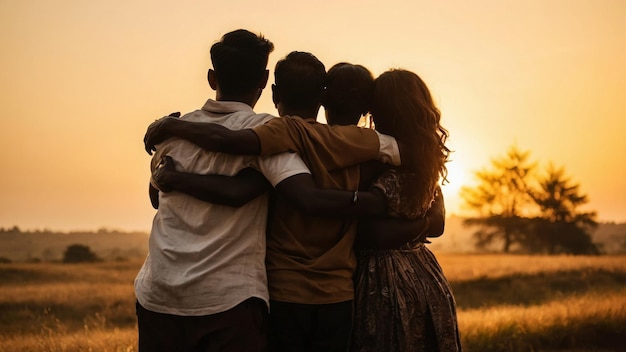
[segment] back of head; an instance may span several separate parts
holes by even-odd
[[[287,106],[291,109],[308,109],[319,108],[324,92],[326,77],[325,67],[312,53],[293,51],[277,63],[275,69],[275,85],[280,95],[280,99],[283,105]]]
[[[421,135],[425,134],[432,135],[440,120],[440,113],[431,96],[429,89],[419,76],[412,72],[406,70],[395,69],[382,73],[374,82],[374,92],[371,110],[376,127],[380,132],[391,135],[404,142],[414,141]]]
[[[369,112],[373,93],[374,83],[374,78],[371,72],[363,66],[346,63],[338,63],[329,70],[327,75],[326,92],[324,106],[327,113],[327,120],[329,124],[335,124],[344,125],[357,124],[361,116]]]
[[[246,30],[240,29],[228,33],[223,36],[220,41],[212,45],[210,50],[211,58],[217,81],[223,93],[230,95],[239,95],[247,93],[258,87],[259,82],[263,79],[268,62],[269,54],[273,51],[274,47],[273,43],[259,35],[257,35]]]
[[[445,164],[451,151],[444,145],[449,133],[440,123],[441,115],[433,100],[429,89],[419,76],[412,72],[404,70],[391,70],[382,74],[375,80],[372,110],[372,115],[377,131],[394,136],[399,141],[410,147],[414,155],[411,159],[406,161],[419,179],[414,184],[418,189],[416,193],[424,197],[424,205],[429,201],[434,189],[441,177],[445,180],[447,173]]]

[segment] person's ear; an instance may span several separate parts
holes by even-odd
[[[280,94],[276,85],[274,84],[271,85],[272,93],[272,99],[275,106],[276,106],[279,104],[280,100]]]
[[[213,90],[217,90],[217,79],[216,81],[215,71],[211,69],[209,69],[207,74],[207,78],[210,86]]]
[[[269,70],[265,70],[264,74],[258,88],[263,89],[266,87],[269,77]]]

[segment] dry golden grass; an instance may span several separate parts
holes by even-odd
[[[460,331],[465,352],[513,351],[621,351],[626,330],[626,256],[534,256],[512,255],[455,255],[437,254],[443,268],[452,285],[457,300]],[[142,260],[73,265],[54,263],[24,264],[0,264],[0,352],[41,351],[135,351],[137,338],[133,286],[133,281]]]
[[[86,304],[90,305],[99,304],[112,300],[118,301],[127,299],[133,296],[133,287],[127,283],[123,284],[119,283],[107,284],[105,290],[102,283],[45,283],[47,284],[9,287],[4,287],[0,295],[0,302],[11,304],[27,304],[33,302],[45,302],[50,305],[57,305],[69,302],[73,302],[78,305],[82,304]],[[84,300],[89,296],[89,301]]]
[[[466,351],[619,351],[624,349],[620,342],[626,334],[626,256],[541,256],[493,254],[489,255],[440,255],[439,258],[443,269],[452,284],[458,307],[459,323],[463,345]]]
[[[126,329],[116,329],[93,331],[88,330],[68,333],[56,331],[49,331],[36,335],[0,337],[0,352],[30,351],[51,352],[69,352],[86,351],[93,352],[97,351],[102,352],[133,352],[137,350],[137,334],[135,328],[128,328]]]
[[[102,330],[117,328],[134,328],[135,322],[133,280],[142,261],[134,261],[123,263],[68,264],[52,263],[28,264],[0,264],[0,340],[22,336],[26,341],[28,336],[49,336],[53,332],[57,332],[59,337],[92,327]],[[7,344],[0,342],[0,347]],[[28,352],[33,349],[23,349]]]
[[[459,327],[462,334],[465,349],[471,351],[538,351],[550,348],[556,350],[581,346],[610,349],[620,348],[619,341],[623,339],[626,333],[626,287],[606,294],[596,292],[574,297],[565,297],[535,306],[519,306],[513,305],[479,309],[459,310]]]
[[[573,256],[569,255],[553,256],[548,256],[493,254],[442,254],[438,254],[438,258],[447,278],[451,281],[467,281],[482,278],[496,278],[508,276],[512,274],[527,274],[550,273],[579,270],[597,269],[626,272],[626,255],[588,256]]]

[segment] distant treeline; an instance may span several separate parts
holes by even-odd
[[[0,258],[5,261],[20,262],[28,261],[33,262],[41,261],[48,262],[61,261],[67,248],[72,245],[83,245],[88,247],[100,258],[106,261],[144,257],[147,253],[148,233],[136,231],[133,232],[103,228],[91,231],[74,231],[66,232],[47,229],[37,230],[21,230],[17,225],[9,228],[0,228]],[[445,231],[443,236],[433,239],[429,247],[436,252],[445,253],[473,253],[500,252],[498,245],[491,248],[476,248],[476,242],[473,235],[475,229],[464,224],[465,218],[453,215],[447,218]],[[599,224],[590,234],[593,242],[600,250],[600,254],[626,254],[626,223],[607,222]]]
[[[114,229],[104,228],[105,227],[95,230],[78,230],[63,232],[65,231],[60,231],[52,230],[47,228],[30,230],[21,230],[18,226],[14,226],[9,228],[0,227],[0,234],[96,234],[100,235],[113,234],[147,234],[146,232],[136,231],[126,231]]]
[[[24,231],[15,226],[7,229],[0,227],[0,260],[6,262],[38,262],[42,261],[47,262],[61,261],[66,251],[70,246],[79,245],[87,247],[103,260],[123,260],[132,258],[143,257],[147,254],[148,234],[144,232],[128,232],[103,228],[93,231],[73,231],[69,232],[53,231],[49,229]]]
[[[428,246],[436,252],[455,253],[472,253],[501,252],[501,247],[496,243],[489,247],[477,248],[474,233],[478,227],[473,227],[464,223],[466,218],[461,217],[454,215],[450,215],[446,220],[444,235],[440,237],[431,239],[432,243]],[[598,223],[597,227],[590,232],[591,240],[598,248],[601,254],[626,254],[626,223],[604,222]]]

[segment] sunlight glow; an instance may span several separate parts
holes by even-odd
[[[376,76],[393,67],[415,71],[426,82],[442,112],[442,123],[450,133],[449,146],[453,151],[449,168],[449,183],[443,187],[448,214],[459,212],[459,190],[465,185],[473,185],[473,171],[481,169],[515,142],[543,163],[551,161],[563,166],[589,197],[589,209],[597,211],[600,220],[626,221],[626,170],[619,161],[626,160],[626,141],[622,136],[626,126],[626,64],[626,1],[567,1],[541,1],[503,2],[479,0],[470,2],[400,2],[396,4],[324,1],[311,5],[282,0],[271,3],[247,1],[221,2],[174,2],[162,0],[124,2],[67,0],[61,5],[53,1],[0,1],[0,41],[6,54],[0,58],[3,109],[0,148],[6,166],[0,174],[0,227],[43,228],[66,230],[107,227],[130,230],[149,229],[154,212],[146,195],[149,159],[141,143],[147,124],[173,111],[189,112],[215,96],[205,80],[210,61],[208,47],[223,34],[239,27],[261,33],[276,44],[268,65],[272,84],[275,62],[294,50],[313,52],[328,68],[341,61],[365,65]],[[276,113],[268,84],[255,111]],[[207,14],[220,14],[207,21]]]
[[[462,187],[472,185],[473,179],[472,172],[466,167],[462,161],[456,160],[451,160],[446,164],[448,171],[448,177],[447,175],[448,182],[442,185],[442,191],[444,194],[447,214],[455,214],[459,215],[462,211],[462,206],[461,208],[462,200],[459,194]]]

